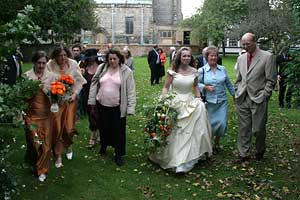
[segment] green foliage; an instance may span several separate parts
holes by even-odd
[[[93,30],[94,27],[96,27],[96,18],[94,13],[95,3],[93,0],[78,0],[74,1],[64,0],[26,0],[22,1],[14,0],[0,1],[0,25],[3,25],[15,19],[17,14],[23,9],[26,9],[27,5],[31,5],[35,8],[31,18],[33,22],[42,29],[34,32],[40,37],[46,41],[62,41],[68,42],[74,38],[75,34],[80,33],[81,29]],[[17,23],[15,27],[17,28],[22,25]],[[32,26],[31,22],[27,24]],[[27,39],[31,39],[30,38],[26,36]],[[31,34],[31,31],[27,32]]]
[[[11,162],[7,159],[11,154],[13,151],[11,144],[15,141],[15,136],[11,132],[15,130],[13,129],[10,130],[6,127],[1,127],[0,125],[0,158],[1,156],[0,163],[0,170],[1,168],[0,175],[0,181],[1,185],[0,190],[0,199],[12,199],[13,196],[17,195],[19,191],[17,186],[18,186],[16,177],[12,169],[14,167]]]
[[[211,41],[217,46],[220,45],[224,38],[239,39],[246,32],[252,32],[256,34],[262,48],[267,49],[271,48],[274,54],[280,54],[291,46],[300,40],[299,25],[300,27],[299,2],[294,0],[284,0],[280,1],[274,0],[269,1],[255,0],[239,0],[235,1],[227,0],[205,0],[202,8],[199,8],[198,13],[190,19],[186,20],[183,24],[192,28],[192,38],[196,38],[201,43]]]
[[[287,67],[286,71],[288,78],[288,87],[291,87],[292,89],[292,96],[293,96],[292,100],[293,105],[297,108],[300,108],[300,50],[298,50],[290,53],[293,59],[289,62],[287,63],[288,67]]]
[[[95,21],[94,9],[95,5],[93,1],[89,0],[78,0],[74,1],[64,0],[32,0],[32,5],[36,8],[34,14],[34,22],[41,27],[41,31],[38,35],[46,41],[52,40],[52,42],[57,41],[63,41],[68,42],[74,38],[75,34],[80,33],[81,29],[87,29],[92,30],[96,26]]]
[[[3,0],[1,1],[0,2],[0,25],[3,25],[15,19],[16,16],[19,11],[23,9],[25,5],[29,4],[29,1],[31,0],[21,0],[23,1],[17,0]]]
[[[219,46],[224,37],[228,31],[232,29],[233,25],[238,24],[241,20],[242,16],[244,16],[246,11],[246,1],[244,0],[230,1],[232,0],[221,0],[223,1],[215,0],[205,0],[202,7],[198,10],[197,14],[192,17],[192,18],[187,20],[183,25],[192,27],[192,31],[191,35],[195,40],[195,38],[199,41],[206,41],[210,40],[215,44],[213,45]]]
[[[28,106],[26,102],[31,98],[36,95],[37,92],[39,88],[40,82],[41,81],[36,81],[30,80],[26,78],[20,78],[15,85],[11,86],[4,84],[0,84],[0,117],[1,119],[6,118],[15,117],[19,115],[22,110],[26,110]]]
[[[3,57],[10,55],[15,52],[17,47],[25,40],[28,41],[32,41],[36,40],[36,33],[39,32],[40,28],[32,21],[32,13],[34,9],[31,5],[27,5],[25,8],[18,13],[15,19],[5,24],[0,26],[0,44],[1,42],[0,51],[0,57],[1,55],[0,63],[0,65],[2,60],[3,62]]]

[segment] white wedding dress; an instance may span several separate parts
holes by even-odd
[[[204,104],[199,98],[194,98],[193,89],[194,80],[198,75],[198,71],[190,75],[182,75],[171,70],[167,72],[173,77],[172,90],[176,94],[172,104],[179,112],[177,124],[178,128],[174,129],[168,138],[168,145],[149,155],[149,159],[158,164],[164,169],[170,169],[176,172],[189,172],[202,156],[207,153],[210,157],[212,153],[211,134],[211,127],[208,119],[208,115]]]

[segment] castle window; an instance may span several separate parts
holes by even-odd
[[[134,30],[133,32],[134,28],[134,17],[125,17],[125,28],[126,34],[133,34]]]
[[[160,38],[171,38],[172,36],[172,32],[170,31],[160,31]]]

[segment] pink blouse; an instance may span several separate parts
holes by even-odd
[[[99,80],[100,84],[100,88],[97,94],[96,98],[99,103],[104,106],[109,107],[115,107],[119,105],[120,105],[120,89],[121,83],[120,74],[118,70],[117,72],[112,75],[108,74],[110,73],[105,73],[101,79]]]

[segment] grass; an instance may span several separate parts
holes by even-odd
[[[163,84],[150,87],[149,79],[149,71],[145,58],[135,58],[136,67],[135,76],[137,91],[137,100],[136,115],[127,117],[127,146],[126,165],[118,168],[113,161],[113,149],[108,148],[108,154],[105,158],[101,158],[97,155],[98,147],[94,150],[88,150],[86,146],[88,142],[89,135],[87,119],[83,119],[77,126],[80,135],[74,138],[74,159],[70,161],[63,159],[64,168],[60,169],[54,169],[54,161],[49,175],[44,183],[38,182],[28,166],[24,165],[25,143],[24,132],[21,128],[6,129],[5,132],[14,136],[15,140],[11,147],[9,158],[13,171],[17,178],[20,196],[15,199],[34,199],[77,200],[122,199],[127,200],[138,199],[256,199],[299,199],[300,195],[300,174],[299,162],[300,124],[299,110],[289,109],[278,109],[277,92],[270,99],[267,141],[267,150],[264,160],[260,162],[252,161],[245,165],[236,165],[232,163],[236,156],[237,121],[235,109],[230,97],[227,135],[221,140],[224,150],[209,161],[199,163],[189,174],[179,175],[163,170],[158,166],[148,161],[144,147],[145,134],[143,130],[145,119],[143,113],[143,105],[148,105],[160,94]],[[232,81],[234,79],[234,64],[237,57],[229,56],[223,59],[223,64],[227,69]],[[24,65],[28,69],[31,65]]]

